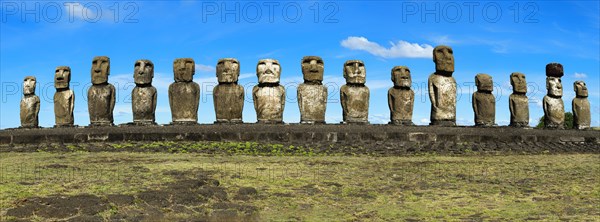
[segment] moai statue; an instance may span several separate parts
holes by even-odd
[[[74,126],[74,118],[73,114],[74,108],[75,96],[72,90],[69,88],[71,76],[71,71],[70,67],[66,66],[58,66],[55,71],[54,83],[56,90],[54,97],[55,127],[70,127]]]
[[[349,60],[345,62],[343,72],[347,83],[340,88],[340,99],[343,111],[343,124],[368,124],[368,116],[370,92],[367,86],[365,86],[366,80],[366,70],[364,64],[361,60]]]
[[[113,112],[115,104],[115,88],[112,84],[108,83],[108,77],[110,74],[110,59],[105,56],[97,56],[93,59],[91,71],[92,85],[88,91],[88,108],[90,119],[90,126],[109,126],[113,125]]]
[[[573,121],[573,125],[575,129],[589,129],[591,125],[591,113],[590,104],[588,100],[588,91],[585,82],[581,81],[575,81],[574,84],[574,89],[576,93],[576,97],[573,99],[572,103]]]
[[[258,62],[256,70],[259,84],[253,87],[253,97],[254,105],[257,115],[258,123],[283,123],[283,114],[285,103],[285,88],[279,84],[281,69],[279,62],[273,59],[263,59]]]
[[[157,92],[156,88],[152,86],[152,82],[154,74],[154,64],[149,60],[136,60],[134,67],[134,80],[136,85],[132,92],[132,101],[133,123],[137,125],[151,125],[155,124],[155,113],[157,102]]]
[[[477,91],[473,93],[472,100],[472,104],[474,112],[474,118],[475,126],[495,126],[495,98],[492,93],[493,89],[493,84],[492,77],[486,74],[476,74],[475,80]]]
[[[524,73],[515,72],[510,75],[510,82],[513,89],[513,93],[509,97],[510,121],[510,126],[517,127],[529,127],[529,101],[527,95],[527,84]]]
[[[302,58],[301,65],[304,81],[305,82],[298,86],[297,92],[298,104],[301,116],[301,123],[306,124],[314,124],[325,123],[325,115],[328,91],[326,87],[322,84],[324,69],[324,64],[322,58],[317,56],[306,56]]]
[[[173,69],[175,82],[169,85],[169,100],[172,116],[172,124],[197,124],[198,118],[198,112],[200,93],[200,87],[198,83],[193,82],[193,76],[195,73],[195,63],[193,59],[189,58],[177,58],[173,64]]]
[[[451,47],[442,45],[434,48],[433,53],[433,60],[435,64],[436,71],[428,77],[428,84],[429,96],[432,104],[431,109],[430,125],[452,126],[456,126],[456,82],[452,75],[454,71],[454,62],[453,51]]]
[[[240,65],[238,60],[233,58],[225,58],[219,60],[216,67],[216,75],[219,83],[213,90],[213,99],[216,118],[215,123],[242,123],[242,114],[244,103],[244,88],[237,84],[240,71]]]
[[[394,84],[395,85],[388,90],[388,103],[390,111],[390,124],[399,125],[414,125],[412,121],[413,108],[414,102],[414,92],[411,88],[412,81],[410,71],[408,67],[404,66],[395,66],[391,71],[391,79]]]
[[[545,116],[544,119],[544,124],[546,128],[557,129],[564,129],[564,104],[562,98],[562,94],[563,92],[562,87],[561,78],[564,74],[562,65],[558,63],[549,63],[546,67],[546,87],[548,91],[546,96],[543,99],[543,108]]]
[[[24,78],[23,88],[23,92],[24,96],[20,103],[20,119],[22,128],[37,128],[39,123],[38,119],[38,115],[40,110],[40,101],[39,97],[35,94],[36,82],[36,78],[33,76],[28,76]]]

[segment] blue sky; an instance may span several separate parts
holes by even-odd
[[[565,110],[570,112],[574,81],[583,80],[587,83],[592,111],[592,126],[600,126],[600,7],[598,1],[548,1],[532,2],[510,1],[485,2],[407,1],[342,1],[338,2],[314,1],[262,2],[257,1],[199,2],[144,1],[120,2],[113,1],[69,2],[49,1],[41,2],[1,1],[0,53],[1,111],[0,128],[19,127],[19,102],[22,96],[22,79],[28,75],[35,75],[38,81],[36,93],[41,98],[40,126],[47,127],[54,125],[53,98],[53,76],[55,67],[65,65],[72,68],[72,88],[76,95],[75,124],[89,125],[86,92],[91,83],[90,72],[92,58],[101,54],[111,58],[111,74],[108,80],[117,87],[117,99],[114,115],[116,124],[132,122],[130,95],[133,86],[133,65],[137,59],[151,59],[155,66],[154,86],[158,89],[157,123],[164,124],[171,122],[167,86],[173,82],[172,63],[175,58],[190,57],[197,63],[195,81],[201,85],[202,91],[199,112],[199,123],[212,123],[215,119],[211,89],[216,85],[215,66],[219,58],[234,57],[240,61],[241,71],[240,84],[247,87],[243,118],[245,122],[256,122],[256,115],[252,103],[251,90],[257,81],[255,71],[258,60],[264,58],[278,59],[282,67],[282,83],[287,89],[287,100],[284,115],[284,122],[297,123],[300,117],[296,100],[296,86],[302,82],[300,59],[307,55],[321,56],[325,63],[324,83],[330,88],[326,117],[327,123],[340,123],[342,110],[339,101],[339,87],[344,84],[342,67],[345,60],[358,59],[365,61],[367,73],[367,85],[371,91],[369,119],[371,123],[386,123],[390,120],[386,93],[393,84],[390,79],[390,68],[403,64],[411,69],[415,93],[414,122],[419,125],[429,124],[430,103],[427,92],[427,77],[435,70],[430,51],[438,44],[453,46],[456,64],[454,76],[458,83],[457,122],[461,125],[473,125],[471,95],[475,89],[474,76],[480,72],[492,75],[495,86],[497,125],[509,125],[508,97],[512,91],[509,82],[510,72],[523,72],[529,82],[530,124],[534,126],[542,115],[541,100],[545,94],[545,64],[552,62],[562,62],[565,72],[563,79]]]

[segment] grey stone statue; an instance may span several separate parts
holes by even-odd
[[[297,92],[298,104],[301,116],[301,123],[306,124],[310,124],[325,123],[325,115],[328,93],[327,88],[322,84],[324,69],[324,63],[321,57],[315,56],[306,56],[302,58],[301,65],[304,81],[305,82],[298,86]]]
[[[113,113],[115,102],[115,89],[113,85],[108,82],[108,77],[110,74],[110,59],[105,56],[98,56],[93,59],[91,71],[92,85],[88,91],[88,108],[90,119],[90,126],[108,126],[113,125]]]
[[[526,79],[524,74],[517,72],[515,72],[510,75],[510,82],[513,89],[513,93],[509,97],[510,121],[510,126],[517,127],[529,127],[529,101],[527,95],[527,84]]]
[[[388,104],[390,111],[390,124],[401,125],[413,125],[412,118],[414,102],[414,92],[411,88],[412,81],[409,67],[403,66],[397,66],[392,69],[391,74],[391,79],[394,84],[395,85],[388,90]]]
[[[546,128],[557,129],[564,129],[564,117],[565,116],[564,109],[564,104],[562,98],[563,91],[562,87],[561,78],[564,74],[562,65],[558,63],[549,63],[546,67],[546,87],[548,91],[546,96],[543,99],[543,108],[545,116],[544,120],[544,124]]]
[[[574,89],[576,93],[576,97],[573,99],[572,103],[573,121],[573,125],[575,129],[589,129],[591,125],[591,113],[590,104],[588,98],[588,91],[585,82],[581,81],[575,81],[574,84]]]
[[[157,102],[157,92],[156,88],[152,86],[152,82],[154,74],[154,64],[149,60],[136,60],[134,67],[134,80],[136,85],[132,92],[132,100],[133,122],[137,125],[149,125],[155,124],[155,113]]]
[[[366,81],[366,70],[363,61],[359,60],[349,60],[344,63],[343,71],[346,82],[347,83],[340,88],[340,99],[343,111],[343,124],[368,124],[368,117],[370,93],[369,88],[365,85]]]
[[[172,124],[197,124],[198,119],[197,115],[198,111],[200,94],[200,87],[198,83],[193,82],[193,76],[195,73],[195,63],[193,59],[189,58],[177,58],[173,64],[173,68],[175,83],[170,84],[168,92],[169,92],[169,100],[172,116]]]
[[[493,82],[492,77],[486,74],[477,74],[475,78],[475,82],[477,87],[477,91],[473,93],[472,99],[472,103],[474,112],[474,116],[475,126],[495,126],[495,98],[492,93],[493,89]]]
[[[454,60],[452,47],[442,45],[434,48],[433,53],[433,60],[435,63],[436,71],[428,77],[428,85],[429,97],[431,101],[431,108],[430,125],[455,126],[456,124],[456,82],[452,75],[454,71]]]
[[[55,71],[54,84],[57,91],[54,95],[54,100],[55,123],[55,127],[69,127],[74,126],[74,119],[73,115],[75,98],[73,91],[69,88],[70,84],[71,75],[71,71],[70,67],[66,66],[58,66]]]
[[[213,90],[213,99],[216,118],[216,123],[242,123],[242,114],[244,103],[244,88],[237,84],[240,71],[240,65],[238,60],[233,58],[225,58],[219,60],[216,67],[216,75],[219,83]]]
[[[258,123],[283,123],[283,114],[285,103],[285,88],[279,84],[281,69],[279,62],[273,59],[263,59],[258,62],[256,70],[259,84],[253,87],[253,98],[255,110],[256,110]]]
[[[75,107],[75,95],[71,89],[69,89],[69,84],[71,81],[71,68],[67,66],[59,66],[54,73],[54,88],[56,88],[56,93],[54,93],[54,111],[55,123],[54,127],[68,127],[73,126],[73,110]]]
[[[40,109],[40,101],[39,96],[35,95],[36,83],[36,78],[33,76],[25,76],[23,84],[23,92],[24,96],[20,103],[20,119],[22,128],[37,128],[39,125],[38,116]]]

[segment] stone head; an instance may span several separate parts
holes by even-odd
[[[454,71],[454,60],[453,51],[451,47],[443,45],[442,45],[435,47],[433,51],[433,60],[435,64],[436,69],[436,73],[444,75],[451,76]]]
[[[69,66],[60,66],[55,69],[55,71],[54,84],[56,89],[68,89],[71,78],[71,70]]]
[[[510,82],[513,89],[513,93],[527,93],[527,84],[524,73],[514,72],[510,74]]]
[[[324,63],[321,57],[315,56],[306,56],[302,58],[301,64],[304,81],[311,82],[322,82],[323,78],[324,68]]]
[[[475,76],[475,83],[477,87],[477,90],[481,92],[492,92],[493,90],[493,82],[492,77],[486,74],[480,73]]]
[[[563,68],[562,64],[558,63],[550,63],[546,65],[546,76],[551,77],[557,77],[559,78],[563,76],[564,74]]]
[[[356,84],[365,84],[366,82],[366,70],[364,64],[364,62],[360,60],[349,60],[344,63],[344,79],[345,77],[347,83]]]
[[[546,79],[546,87],[548,91],[548,93],[546,94],[553,96],[558,97],[562,96],[563,91],[562,88],[561,78],[557,77],[548,76]]]
[[[395,86],[397,87],[410,88],[412,83],[411,77],[410,70],[408,67],[404,66],[396,66],[392,69],[391,74],[391,79]]]
[[[141,59],[143,60],[138,60],[135,62],[134,69],[134,80],[136,84],[151,84],[154,74],[154,67],[153,63],[149,60]]]
[[[575,81],[574,84],[574,88],[577,97],[588,97],[588,91],[586,85],[584,81]]]
[[[23,94],[26,95],[30,95],[35,94],[36,82],[36,78],[33,76],[27,76],[24,78],[23,87]]]
[[[258,62],[256,70],[258,78],[258,82],[261,83],[279,83],[280,79],[281,68],[279,63],[278,60],[272,59],[262,59]]]
[[[105,56],[97,56],[93,58],[93,59],[91,71],[92,80],[92,84],[103,84],[108,82],[108,77],[110,74],[110,61],[109,57]]]
[[[216,68],[216,74],[219,83],[237,83],[240,72],[240,67],[239,62],[237,59],[233,58],[222,58],[224,59],[219,59]]]
[[[193,81],[193,76],[195,73],[195,63],[193,59],[191,58],[179,58],[174,60],[173,65],[173,70],[174,74],[175,82],[189,82]]]

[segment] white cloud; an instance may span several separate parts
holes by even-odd
[[[447,45],[460,43],[456,40],[452,39],[451,40],[449,36],[445,35],[443,36],[438,36],[430,37],[429,39],[433,42],[439,45]]]
[[[575,72],[574,75],[575,78],[584,79],[582,78],[587,78],[587,75],[584,73],[579,73]]]
[[[390,48],[386,48],[374,42],[370,42],[366,37],[360,37],[351,36],[346,39],[341,41],[341,46],[353,50],[361,50],[366,51],[376,56],[387,58],[432,58],[433,46],[425,44],[412,43],[400,40],[396,43],[390,42],[391,46]]]
[[[208,72],[215,71],[215,67],[213,66],[201,64],[196,64],[195,67],[196,71],[204,72]]]
[[[430,120],[426,118],[422,118],[421,120],[420,118],[420,123],[423,124],[429,124],[430,122]]]

